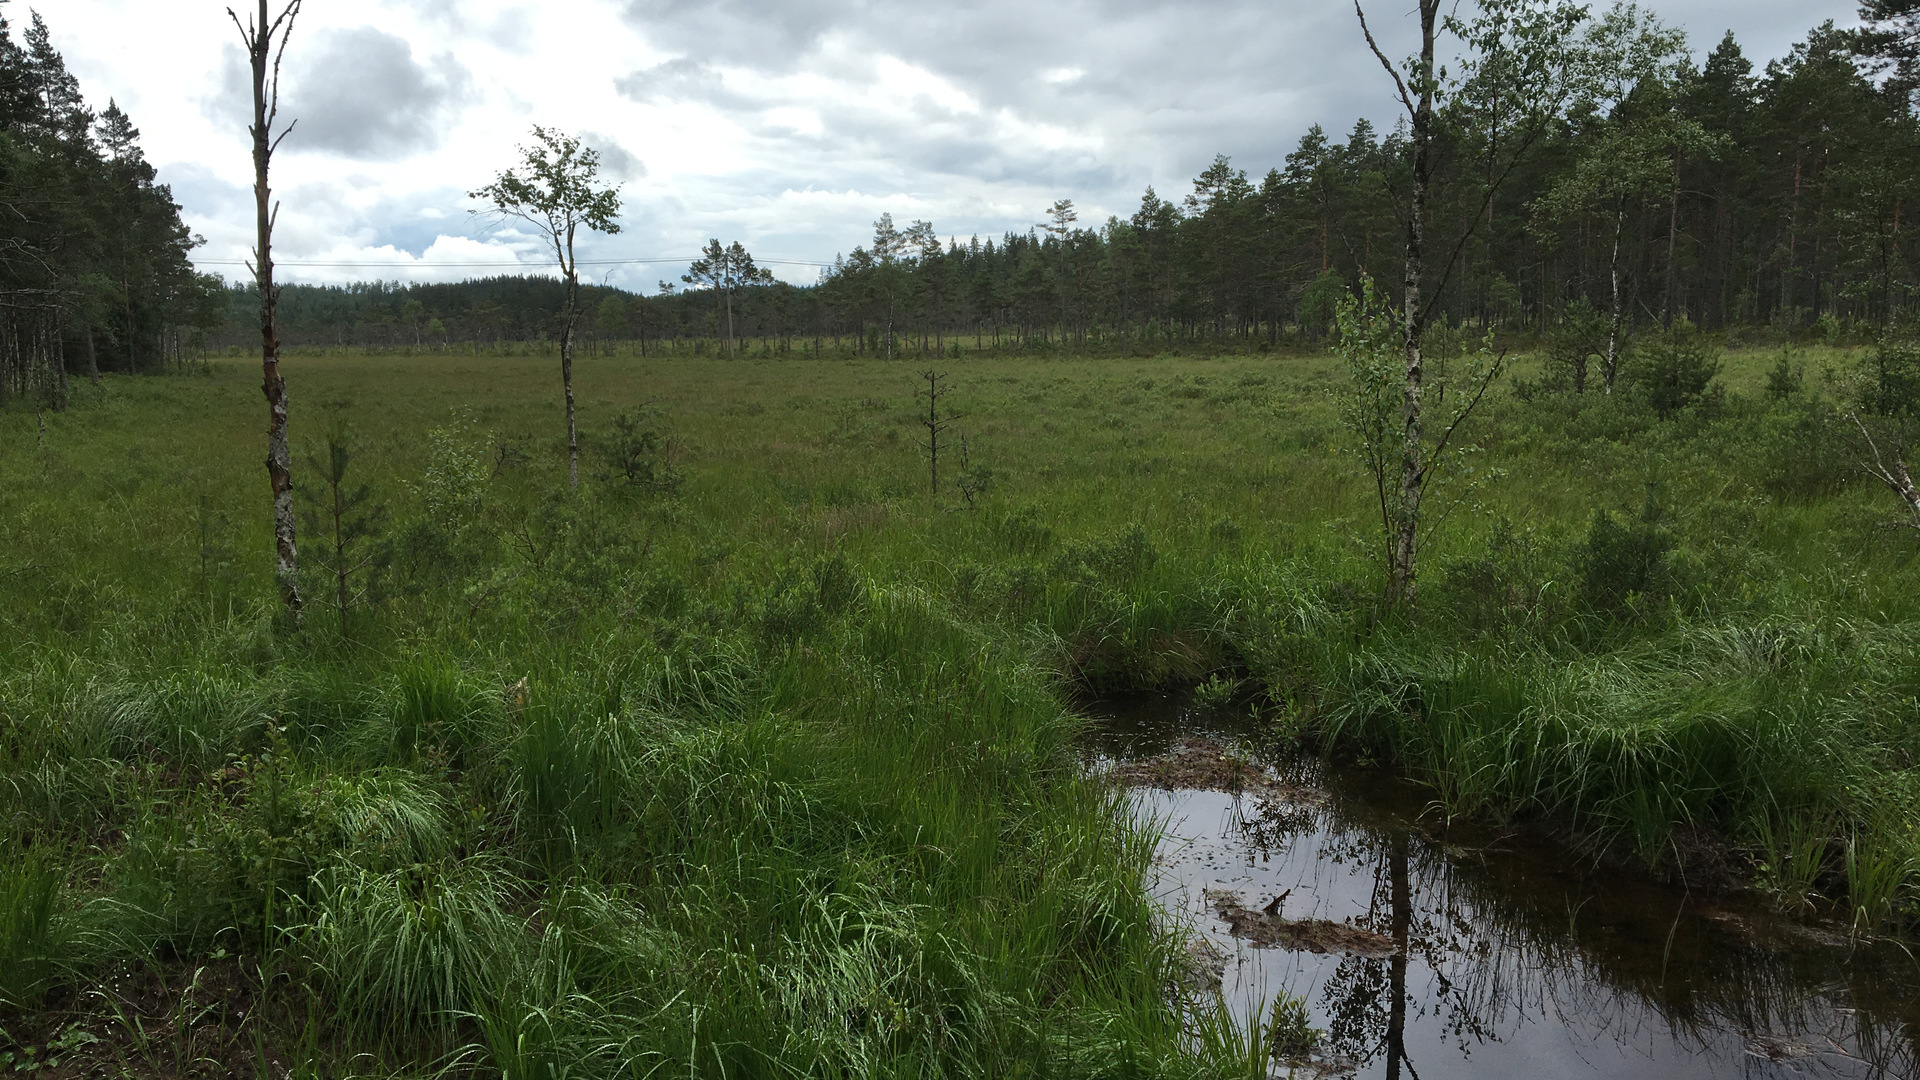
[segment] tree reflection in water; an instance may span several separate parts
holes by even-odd
[[[1413,1080],[1498,1076],[1685,1077],[1920,1077],[1920,963],[1898,945],[1862,943],[1771,913],[1758,902],[1686,894],[1630,872],[1596,870],[1568,850],[1520,836],[1442,825],[1419,790],[1377,772],[1323,771],[1314,763],[1280,763],[1288,781],[1318,795],[1265,804],[1206,792],[1141,794],[1141,807],[1182,835],[1164,847],[1164,870],[1195,895],[1202,887],[1233,890],[1254,907],[1290,888],[1287,916],[1347,920],[1393,939],[1397,950],[1388,959],[1244,951],[1235,980],[1250,1015],[1263,997],[1280,990],[1305,995],[1326,1035],[1315,1055],[1318,1071]],[[1124,742],[1095,747],[1114,757],[1150,756],[1166,748],[1151,724],[1137,724]],[[1193,733],[1192,712],[1181,710],[1164,730]],[[1207,911],[1192,911],[1202,928],[1218,936],[1226,931]]]

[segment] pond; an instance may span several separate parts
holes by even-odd
[[[1425,1080],[1516,1078],[1920,1077],[1920,962],[1900,942],[1853,939],[1842,924],[1786,917],[1760,897],[1714,895],[1611,868],[1545,838],[1509,830],[1444,823],[1425,791],[1381,769],[1334,768],[1263,746],[1260,730],[1244,715],[1197,706],[1183,696],[1151,696],[1094,705],[1086,752],[1097,767],[1130,773],[1135,811],[1163,829],[1152,888],[1164,911],[1196,931],[1196,967],[1220,972],[1222,993],[1244,1024],[1283,992],[1304,1000],[1314,1044],[1276,1064],[1276,1075],[1380,1077]],[[1244,790],[1203,790],[1210,779]]]

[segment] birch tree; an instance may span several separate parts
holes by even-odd
[[[1592,212],[1605,216],[1610,232],[1608,267],[1609,309],[1601,373],[1604,393],[1612,394],[1623,357],[1626,310],[1622,249],[1629,212],[1643,201],[1666,201],[1670,209],[1668,266],[1673,266],[1672,244],[1676,240],[1680,162],[1687,155],[1712,156],[1720,144],[1699,122],[1679,114],[1673,88],[1684,75],[1686,44],[1684,32],[1665,26],[1633,4],[1616,5],[1586,31],[1572,66],[1578,80],[1574,122],[1586,132],[1585,150],[1572,169],[1535,202],[1536,221],[1560,222]],[[1665,313],[1670,316],[1671,284]]]
[[[1479,0],[1471,17],[1442,16],[1442,0],[1417,0],[1419,52],[1399,63],[1389,58],[1373,35],[1359,0],[1354,8],[1368,46],[1390,78],[1407,123],[1407,187],[1399,202],[1405,254],[1400,319],[1402,369],[1398,498],[1392,501],[1394,542],[1390,556],[1389,599],[1407,607],[1415,601],[1422,494],[1431,475],[1428,440],[1423,426],[1424,384],[1423,340],[1438,309],[1439,300],[1474,230],[1487,217],[1494,198],[1525,153],[1550,130],[1568,95],[1567,50],[1572,32],[1586,16],[1586,9],[1563,0]],[[1445,237],[1433,220],[1434,197],[1462,180],[1481,184],[1476,211]],[[1462,51],[1453,77],[1437,61],[1441,35],[1454,37]],[[1450,156],[1457,164],[1443,173],[1438,148],[1444,136],[1474,154]]]
[[[263,389],[269,409],[267,469],[271,486],[276,578],[286,618],[297,626],[302,606],[298,583],[297,535],[288,434],[288,408],[285,381],[280,372],[277,315],[279,287],[275,284],[271,240],[279,205],[272,200],[269,181],[272,156],[294,125],[290,123],[276,134],[280,67],[294,22],[301,10],[301,0],[291,0],[271,19],[268,0],[259,0],[257,11],[243,24],[231,7],[227,12],[241,34],[249,56],[253,101],[251,134],[253,151],[257,237],[252,267],[261,306]]]
[[[551,247],[565,284],[560,347],[570,486],[579,486],[579,449],[572,378],[576,326],[579,315],[579,291],[575,245],[580,229],[617,235],[620,201],[618,185],[608,188],[598,186],[598,151],[583,145],[578,137],[535,125],[532,144],[520,146],[521,165],[498,173],[492,183],[468,195],[489,204],[492,215],[520,220],[538,230]]]

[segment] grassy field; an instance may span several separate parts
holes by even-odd
[[[1203,680],[1338,758],[1391,759],[1432,785],[1442,812],[1533,822],[1661,873],[1750,883],[1793,905],[1836,906],[1867,931],[1910,920],[1920,882],[1918,545],[1889,494],[1859,477],[1836,409],[1863,352],[1730,353],[1716,397],[1663,421],[1636,398],[1500,392],[1427,550],[1419,609],[1382,611],[1376,511],[1338,423],[1339,360],[1324,356],[946,360],[954,421],[937,496],[928,491],[919,364],[868,360],[582,359],[575,374],[587,446],[580,491],[567,492],[556,362],[541,357],[333,356],[289,360],[299,484],[317,494],[324,432],[351,449],[348,482],[386,512],[360,552],[381,557],[343,632],[314,528],[305,533],[307,620],[289,631],[273,609],[258,367],[218,360],[205,375],[107,381],[62,415],[0,414],[0,803],[7,820],[0,900],[0,1029],[63,1068],[150,1075],[287,1066],[302,1076],[482,1071],[515,1077],[688,1075],[1196,1075],[1251,1067],[1204,1005],[1170,1005],[1175,951],[1138,888],[1150,844],[1074,765],[1072,695]]]

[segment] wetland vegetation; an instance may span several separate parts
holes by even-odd
[[[291,632],[273,602],[267,522],[256,506],[255,380],[240,363],[169,379],[109,378],[46,430],[16,411],[0,445],[4,520],[6,811],[19,852],[6,874],[8,998],[37,1005],[8,1027],[39,1048],[86,1032],[73,1060],[164,1072],[202,1057],[367,1071],[487,1063],[518,1077],[564,1060],[599,1073],[885,1070],[907,1060],[959,1071],[1177,1072],[1204,1067],[1162,993],[1180,958],[1139,885],[1153,847],[1104,786],[1076,766],[1073,694],[1190,683],[1339,760],[1394,762],[1429,787],[1440,813],[1549,828],[1593,857],[1759,889],[1789,908],[1834,911],[1863,933],[1901,925],[1915,897],[1913,536],[1886,525],[1897,504],[1829,443],[1874,351],[1809,347],[1731,353],[1715,393],[1663,421],[1643,397],[1498,396],[1418,609],[1383,609],[1373,501],[1340,434],[1341,362],[1322,354],[1085,360],[969,359],[947,365],[975,494],[949,479],[929,498],[918,374],[887,360],[579,360],[584,484],[568,492],[548,357],[302,357],[287,361],[319,431],[296,443],[296,475],[309,513],[308,620]],[[367,489],[344,545],[331,540],[328,440],[346,452],[342,489]],[[1784,394],[1771,372],[1808,372]]]
[[[1875,33],[1821,28],[1759,76],[1730,37],[1696,65],[1683,37],[1636,7],[1485,0],[1453,19],[1421,0],[1425,58],[1387,67],[1407,121],[1332,144],[1318,127],[1258,185],[1220,157],[1178,206],[1148,191],[1137,216],[1088,230],[1063,198],[1034,231],[968,247],[892,217],[806,289],[776,282],[739,243],[712,242],[674,289],[646,298],[581,284],[573,239],[622,228],[593,146],[551,128],[474,198],[541,231],[563,280],[280,290],[270,262],[279,49],[301,5],[261,3],[251,25],[259,280],[225,297],[187,261],[194,243],[123,113],[89,111],[37,18],[24,50],[1,36],[0,196],[65,214],[1,238],[0,424],[0,1067],[59,1076],[1255,1076],[1284,1065],[1400,1068],[1419,971],[1503,1007],[1503,962],[1523,998],[1568,971],[1577,992],[1718,1047],[1790,1058],[1811,1043],[1752,1018],[1839,1016],[1832,957],[1721,956],[1719,931],[1674,916],[1657,968],[1643,946],[1610,959],[1567,890],[1518,899],[1507,878],[1461,872],[1458,844],[1493,836],[1627,882],[1600,931],[1645,936],[1666,897],[1737,894],[1738,917],[1868,955],[1846,1059],[1911,1063],[1912,1026],[1892,939],[1920,920],[1920,501],[1907,468],[1920,414],[1911,233],[1900,222],[1919,154],[1911,2],[1871,4]],[[1312,863],[1304,837],[1379,865],[1367,918],[1334,922],[1336,896],[1210,896],[1197,912],[1262,943],[1339,953],[1351,1010],[1270,994],[1253,1009],[1204,976],[1195,929],[1151,887],[1169,860],[1132,780],[1240,800],[1300,793],[1273,763],[1293,761],[1337,804],[1343,776],[1392,778],[1393,820],[1313,800],[1246,826]],[[1091,769],[1089,701],[1174,688],[1257,737]],[[1493,956],[1476,974],[1414,957],[1418,948]],[[1461,50],[1454,76],[1428,79],[1436,36]],[[1706,989],[1689,999],[1666,980],[1676,956]],[[263,374],[273,508],[260,481]]]

